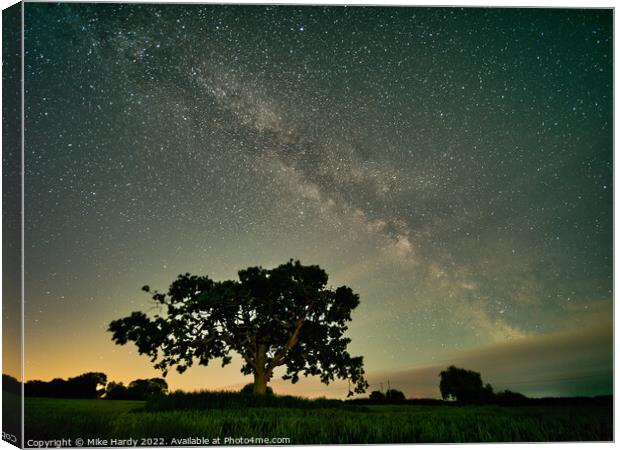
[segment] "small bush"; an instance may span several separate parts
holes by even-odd
[[[254,384],[252,383],[248,383],[241,389],[240,393],[245,394],[253,394],[254,388]],[[266,389],[266,395],[273,395],[274,393],[272,388],[268,386]]]

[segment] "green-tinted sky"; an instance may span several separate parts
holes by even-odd
[[[373,388],[391,377],[410,395],[438,395],[436,384],[422,390],[414,375],[456,362],[481,371],[485,381],[533,395],[595,394],[612,392],[612,14],[610,10],[210,6],[189,5],[25,4],[26,129],[26,379],[71,376],[89,370],[105,371],[111,379],[126,381],[156,373],[132,347],[115,347],[105,330],[109,321],[150,307],[141,285],[165,289],[178,273],[191,272],[225,280],[248,265],[274,266],[291,258],[325,267],[333,285],[347,284],[362,296],[350,327],[351,353],[362,355]],[[169,379],[174,388],[234,387],[245,382],[237,367],[221,369],[216,365]],[[300,385],[308,395],[341,395],[347,388],[324,389],[307,383]],[[496,369],[500,359],[514,365],[510,373]],[[557,363],[542,369],[546,354],[557,355]]]

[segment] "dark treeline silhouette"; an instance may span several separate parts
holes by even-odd
[[[104,373],[96,372],[89,372],[66,380],[59,378],[54,379],[48,382],[37,380],[33,380],[25,382],[25,395],[32,397],[49,397],[72,398],[98,398],[103,394],[107,381],[107,377]]]
[[[497,403],[504,406],[519,406],[523,405],[534,406],[582,406],[586,405],[593,406],[607,406],[613,409],[613,395],[603,395],[588,397],[584,397],[580,396],[576,397],[554,397],[532,398],[525,397],[525,398],[513,403],[509,401],[498,400]]]
[[[389,404],[400,403],[404,401],[405,397],[404,393],[398,390],[394,389],[388,389],[385,393],[381,391],[377,390],[371,392],[368,399],[368,404]]]
[[[527,405],[531,406],[606,405],[612,406],[613,402],[613,395],[608,395],[589,397],[559,397],[529,398],[522,394],[508,390],[495,393],[491,385],[483,383],[480,373],[451,366],[439,373],[440,381],[440,391],[446,404],[466,405],[479,404],[494,404],[502,406],[520,406]]]
[[[444,405],[449,406],[472,405],[487,405],[492,404],[502,406],[519,406],[528,405],[532,406],[595,405],[613,405],[613,396],[609,395],[590,397],[561,397],[529,398],[522,394],[508,390],[495,393],[490,384],[484,384],[480,373],[452,366],[439,373],[440,381],[439,387],[443,399],[406,399],[403,393],[395,389],[389,389],[384,392],[377,390],[371,392],[369,397],[353,399],[347,402],[364,405],[383,404],[424,405]]]
[[[145,410],[150,411],[206,410],[215,410],[230,409],[245,410],[249,408],[283,408],[306,409],[339,409],[360,408],[356,405],[352,405],[344,401],[336,399],[318,398],[313,399],[286,395],[273,395],[265,394],[257,395],[252,392],[208,391],[188,392],[176,391],[166,395],[152,396],[147,399],[145,405]]]
[[[495,393],[490,384],[484,384],[480,373],[452,366],[439,373],[440,381],[439,387],[443,399],[449,402],[460,404],[494,404],[510,406],[514,406],[530,404],[532,399],[529,399],[523,394],[506,390],[502,392]]]
[[[590,397],[557,397],[529,398],[521,394],[513,393],[517,396],[510,395],[506,396],[501,392],[496,395],[493,401],[487,404],[510,407],[527,406],[606,406],[613,407],[613,395],[606,395]],[[451,401],[429,398],[417,398],[413,399],[406,399],[398,402],[399,405],[449,406],[456,407],[467,406],[467,404]],[[346,400],[347,403],[362,405],[391,404],[384,402],[380,403],[374,400],[367,398],[359,398]]]
[[[166,381],[162,378],[152,378],[150,379],[138,379],[131,382],[127,387],[122,383],[111,382],[107,385],[104,398],[110,400],[144,400],[148,397],[153,395],[164,394],[168,393],[168,386]]]
[[[90,372],[66,379],[56,378],[50,381],[32,380],[25,382],[24,391],[26,397],[40,397],[94,399],[102,398],[112,400],[143,400],[152,395],[168,393],[168,386],[165,380],[161,378],[143,379],[138,379],[131,382],[126,387],[123,383],[107,382],[107,375],[99,372]],[[13,377],[3,374],[3,391],[21,394],[21,384]]]
[[[473,403],[467,403],[467,396],[458,401],[455,395],[447,400],[428,398],[407,399],[401,391],[389,388],[386,392],[372,391],[369,397],[345,400],[306,399],[275,395],[270,387],[266,390],[267,397],[273,397],[273,400],[261,402],[257,398],[255,404],[251,402],[254,386],[253,382],[244,386],[239,393],[227,392],[211,392],[189,393],[178,391],[173,394],[168,394],[168,385],[163,378],[139,379],[130,382],[127,387],[122,383],[110,382],[102,388],[108,377],[102,373],[87,373],[65,380],[58,378],[48,382],[33,380],[25,383],[25,395],[32,397],[81,398],[116,400],[152,400],[159,404],[163,402],[169,407],[179,404],[189,404],[188,408],[197,407],[201,401],[208,397],[212,407],[214,398],[218,399],[217,405],[224,404],[234,401],[238,406],[259,405],[266,405],[298,408],[297,404],[311,403],[311,407],[332,407],[339,404],[372,405],[389,404],[439,406],[452,406],[492,404],[502,406],[607,406],[613,409],[613,395],[604,395],[589,397],[557,397],[529,398],[522,394],[508,390],[485,397],[484,403],[477,397]],[[21,396],[21,383],[11,375],[3,374],[3,391]],[[475,379],[478,387],[478,377],[473,377],[468,375],[467,379]],[[486,388],[485,395],[490,390]]]
[[[21,395],[21,383],[15,378],[6,374],[2,374],[2,390],[5,392],[9,392],[14,394]]]

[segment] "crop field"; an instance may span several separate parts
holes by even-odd
[[[330,402],[312,407],[303,407],[303,402],[292,407],[224,407],[195,409],[157,410],[158,404],[146,408],[145,402],[137,401],[75,400],[64,399],[26,398],[25,440],[68,439],[138,439],[137,445],[173,445],[192,444],[191,439],[208,439],[211,444],[231,444],[236,439],[254,439],[254,444],[267,443],[256,439],[280,439],[270,442],[290,445],[313,444],[388,443],[513,442],[575,441],[608,441],[613,439],[612,407],[597,405],[569,407],[565,406],[435,406],[405,405],[329,406]]]

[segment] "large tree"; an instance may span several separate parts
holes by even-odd
[[[352,357],[346,349],[351,340],[344,336],[352,311],[359,303],[359,296],[348,287],[327,288],[327,273],[316,265],[306,266],[292,260],[271,270],[260,267],[252,267],[238,272],[239,280],[215,281],[206,276],[180,275],[171,285],[167,293],[152,291],[152,300],[164,310],[150,319],[144,312],[133,312],[130,316],[111,322],[109,328],[115,343],[123,345],[130,341],[135,343],[140,353],[148,355],[154,364],[165,376],[169,368],[175,366],[180,374],[195,363],[206,365],[213,359],[221,358],[223,367],[231,362],[231,353],[238,353],[243,359],[242,373],[254,375],[254,394],[264,394],[276,368],[284,366],[286,370],[282,378],[297,382],[300,374],[318,376],[325,385],[336,378],[348,379],[357,393],[363,393],[368,385],[364,377],[362,357]],[[144,291],[151,292],[149,286],[143,286]]]
[[[487,403],[493,400],[494,395],[492,387],[488,384],[484,385],[480,373],[453,366],[449,366],[446,370],[440,372],[440,392],[444,400],[455,400],[462,403]]]

